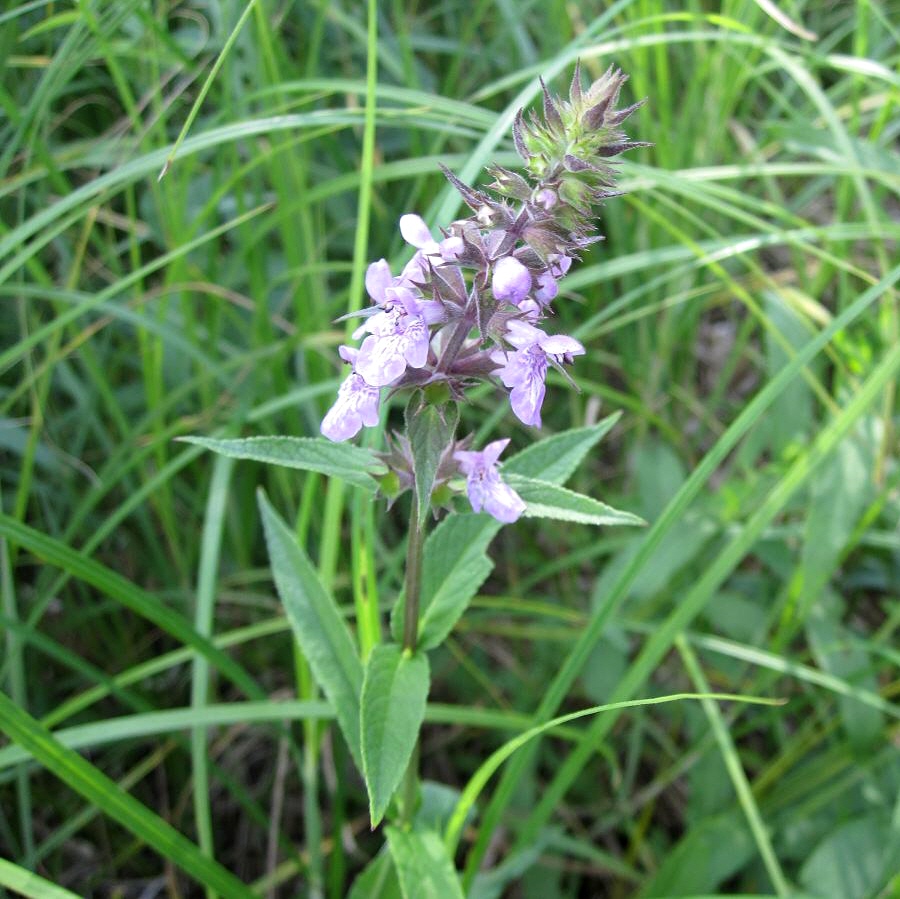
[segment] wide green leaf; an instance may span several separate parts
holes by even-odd
[[[504,473],[519,475],[561,485],[567,481],[590,451],[612,429],[622,413],[614,413],[595,425],[570,429],[543,439],[529,446],[506,461],[503,466]]]
[[[725,880],[743,867],[753,857],[755,848],[751,833],[736,810],[730,813],[706,818],[691,827],[685,837],[672,848],[659,868],[649,880],[639,894],[641,898],[702,895],[713,893]]]
[[[647,524],[640,517],[631,513],[615,509],[592,498],[551,483],[514,474],[508,474],[504,471],[505,480],[522,498],[526,504],[525,517],[539,517],[595,525],[619,525],[638,526]]]
[[[430,681],[428,660],[423,652],[409,653],[396,644],[380,644],[371,651],[366,667],[361,700],[361,737],[363,770],[369,795],[371,824],[373,828],[381,821],[410,761],[424,716]]]
[[[403,830],[395,827],[389,827],[385,830],[398,875],[404,899],[463,899],[463,891],[451,859],[442,840],[435,832],[426,830],[420,831]]]
[[[248,887],[215,861],[202,853],[197,846],[74,751],[63,746],[50,732],[18,706],[4,693],[0,692],[0,730],[30,753],[44,768],[162,855],[203,885],[229,899],[254,899],[254,894]]]
[[[264,492],[260,489],[258,496],[275,583],[298,642],[317,682],[333,706],[337,719],[354,759],[361,769],[359,713],[363,676],[363,670],[354,642],[333,598],[324,587],[310,561],[294,535],[268,502]]]
[[[498,523],[483,514],[466,513],[449,517],[432,534],[426,542],[424,553],[422,594],[420,602],[419,646],[424,649],[436,647],[444,641],[492,570],[493,563],[486,554],[487,547],[499,528]]]
[[[876,812],[870,813],[840,824],[822,840],[804,863],[799,875],[799,881],[803,887],[823,899],[866,899],[873,896],[895,896],[893,892],[881,892],[886,880],[897,872],[898,858],[890,852],[892,828],[886,817]]]
[[[347,899],[400,899],[401,895],[400,888],[393,860],[389,852],[385,846],[355,879]]]
[[[229,457],[255,461],[285,467],[322,473],[370,490],[377,486],[373,476],[385,473],[385,465],[370,451],[350,444],[332,442],[323,438],[290,437],[286,436],[263,436],[239,439],[221,439],[193,436],[179,438],[184,442],[195,444]]]

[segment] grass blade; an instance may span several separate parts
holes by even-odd
[[[227,899],[256,899],[254,893],[232,874],[203,854],[197,846],[75,752],[61,745],[52,734],[12,701],[5,693],[0,692],[0,730],[32,755],[48,771],[96,806],[201,884],[218,892]]]

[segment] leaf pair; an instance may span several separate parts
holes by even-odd
[[[370,800],[370,814],[373,828],[381,821],[407,767],[424,717],[430,680],[428,661],[423,652],[407,653],[394,643],[376,645],[363,669],[356,644],[336,605],[296,538],[260,490],[259,501],[275,583],[295,635],[316,680],[333,707],[340,727],[359,770],[364,774]]]

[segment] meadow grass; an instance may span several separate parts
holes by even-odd
[[[455,860],[471,897],[886,897],[900,894],[900,676],[900,469],[897,464],[900,190],[900,10],[894,2],[586,2],[177,2],[31,0],[0,11],[0,45],[6,60],[0,90],[0,504],[0,731],[0,889],[31,896],[343,896],[384,841],[369,831],[364,787],[285,621],[272,584],[254,495],[259,484],[291,523],[366,649],[379,643],[403,578],[403,517],[322,476],[213,457],[178,436],[314,435],[340,381],[335,349],[352,326],[335,320],[364,303],[363,274],[371,259],[405,260],[396,220],[410,210],[446,226],[461,210],[437,163],[475,183],[488,162],[517,165],[509,131],[515,111],[539,97],[538,75],[562,90],[577,59],[593,78],[613,63],[630,75],[627,100],[649,99],[629,121],[629,135],[654,145],[629,154],[600,226],[606,238],[567,279],[557,327],[589,348],[573,373],[581,392],[555,390],[543,411],[549,434],[621,411],[618,424],[574,479],[577,488],[641,514],[650,524],[639,533],[530,521],[505,529],[490,547],[495,571],[432,664],[433,685],[420,756],[431,813],[441,818],[484,760],[508,740],[563,714],[611,702],[618,710],[562,725],[520,747],[487,782],[460,837]],[[497,394],[481,390],[464,416],[482,441],[501,436],[512,419]],[[777,706],[689,701],[636,707],[630,701],[709,690],[788,700]],[[534,436],[518,426],[512,441],[524,448]]]

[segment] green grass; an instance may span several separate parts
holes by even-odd
[[[606,203],[600,243],[566,281],[557,326],[589,347],[573,371],[582,392],[553,389],[543,417],[549,433],[623,411],[618,425],[576,477],[575,488],[643,516],[651,525],[637,534],[527,521],[505,529],[490,547],[496,569],[444,648],[435,653],[421,759],[424,775],[462,792],[488,757],[515,735],[600,703],[628,709],[557,728],[521,747],[484,786],[454,860],[476,897],[891,897],[900,889],[900,764],[896,751],[900,710],[900,472],[898,456],[900,9],[895,2],[777,3],[736,0],[724,4],[480,2],[56,2],[37,0],[0,12],[0,444],[0,731],[0,894],[47,895],[192,895],[343,896],[384,838],[369,832],[365,791],[325,704],[292,642],[272,585],[254,493],[260,485],[297,532],[367,651],[380,640],[403,577],[403,514],[317,475],[219,459],[177,436],[313,435],[338,386],[339,316],[362,305],[367,261],[406,258],[395,223],[408,210],[444,226],[462,211],[437,162],[474,182],[489,161],[516,166],[509,128],[515,111],[539,97],[538,75],[562,91],[578,58],[593,77],[613,63],[630,74],[627,100],[649,99],[629,121],[633,138],[654,143],[620,164],[623,195]],[[463,419],[482,441],[510,434],[519,449],[535,438],[509,415],[498,393],[478,390]],[[700,703],[638,704],[662,695],[713,692],[786,699],[784,706]]]

